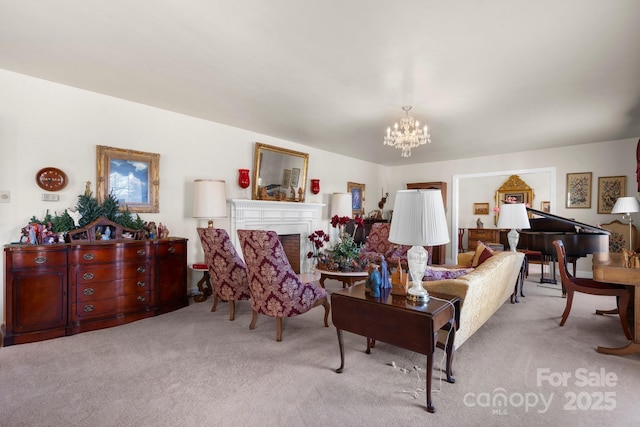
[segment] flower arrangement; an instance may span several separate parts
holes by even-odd
[[[354,241],[354,237],[358,227],[364,227],[364,219],[358,216],[354,217],[354,231],[350,234],[345,232],[345,228],[351,219],[346,216],[341,217],[334,215],[331,219],[331,226],[339,230],[339,235],[337,240],[325,252],[321,250],[329,240],[329,235],[322,230],[317,230],[307,237],[314,245],[313,251],[307,253],[308,258],[316,257],[320,265],[323,269],[335,271],[363,271],[366,267],[359,258],[360,250],[360,245]]]

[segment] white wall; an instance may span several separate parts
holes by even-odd
[[[0,191],[11,191],[11,203],[0,203],[0,243],[17,241],[21,229],[33,215],[43,218],[47,209],[58,212],[76,205],[78,195],[84,192],[86,180],[95,193],[95,145],[104,145],[160,154],[160,214],[141,214],[143,220],[161,222],[169,228],[172,235],[189,238],[188,254],[189,262],[195,262],[203,257],[195,228],[205,223],[191,217],[193,179],[201,178],[226,179],[228,199],[240,197],[245,193],[236,184],[238,168],[253,168],[253,143],[260,142],[309,153],[308,178],[320,179],[321,195],[306,195],[311,200],[328,204],[331,192],[345,192],[348,181],[366,184],[365,213],[376,209],[383,189],[390,193],[385,210],[393,208],[395,190],[404,189],[407,182],[444,181],[448,182],[449,224],[452,220],[452,180],[455,175],[500,171],[507,177],[511,172],[537,168],[557,167],[557,198],[550,201],[556,214],[591,224],[613,220],[615,215],[596,215],[597,176],[627,175],[627,195],[637,195],[635,176],[635,139],[615,141],[564,148],[399,167],[385,167],[259,134],[6,71],[0,71]],[[563,197],[566,173],[593,171],[593,203],[591,209],[565,209]],[[60,194],[60,202],[41,202],[43,191],[35,183],[35,172],[46,166],[58,167],[67,173],[70,183]],[[493,200],[494,183],[487,183],[487,194],[478,194],[478,201]],[[229,230],[229,219],[216,220],[216,225]],[[463,191],[461,210],[468,210],[468,196]],[[4,291],[0,296],[0,310],[4,310]],[[191,287],[200,278],[191,277]],[[544,190],[535,188],[536,194],[544,194]],[[328,218],[328,208],[322,216]]]

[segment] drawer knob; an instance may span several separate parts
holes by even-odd
[[[172,253],[172,254],[176,252],[176,251],[175,247],[171,246],[168,250],[168,252]]]
[[[137,270],[138,273],[144,273],[146,270],[146,268],[142,267],[138,267]]]
[[[92,288],[87,288],[83,290],[83,294],[86,296],[89,296],[94,294],[94,289]]]
[[[137,252],[137,254],[141,256],[146,254],[146,251],[143,249],[139,249]]]
[[[44,264],[46,261],[46,257],[39,257],[41,256],[34,258],[34,262],[37,264]]]
[[[87,253],[83,255],[83,259],[88,260],[92,260],[96,257],[91,253]]]
[[[138,287],[143,287],[147,284],[143,281],[138,281],[137,284]]]
[[[92,273],[84,273],[82,277],[83,277],[84,280],[92,280],[94,278],[94,274]]]
[[[147,299],[143,296],[138,296],[137,299],[139,302],[143,302]]]
[[[92,312],[94,310],[94,306],[92,305],[87,305],[83,307],[83,311],[86,312]]]

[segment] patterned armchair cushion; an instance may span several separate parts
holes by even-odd
[[[274,317],[291,317],[304,313],[313,307],[318,300],[327,297],[327,292],[322,288],[312,283],[303,283],[294,272],[289,262],[276,232],[260,230],[237,230],[247,268],[250,289],[251,289],[253,310],[261,314]]]
[[[224,301],[246,300],[250,299],[250,294],[247,273],[245,264],[240,257],[234,247],[227,233],[224,229],[209,228],[197,228],[200,238],[205,256],[205,260],[209,268],[210,280],[215,294]]]

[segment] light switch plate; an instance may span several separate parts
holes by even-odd
[[[57,194],[53,194],[43,193],[42,196],[42,201],[59,201],[59,195]]]
[[[10,203],[10,191],[0,191],[0,203]]]

